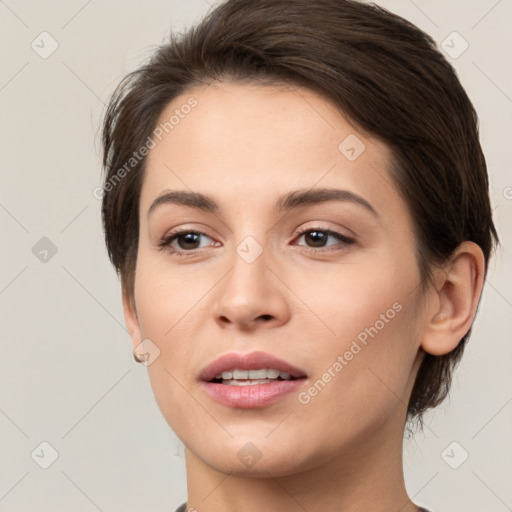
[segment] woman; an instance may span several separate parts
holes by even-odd
[[[402,440],[406,421],[420,421],[424,412],[444,399],[470,333],[497,234],[492,221],[485,160],[479,143],[476,112],[452,69],[427,35],[405,20],[381,8],[349,0],[228,0],[214,9],[202,22],[158,49],[148,64],[128,76],[118,87],[107,109],[103,133],[105,180],[102,213],[109,257],[122,278],[124,312],[136,359],[147,365],[154,394],[164,417],[185,446],[188,500],[177,511],[413,511],[424,510],[407,497],[402,470]]]

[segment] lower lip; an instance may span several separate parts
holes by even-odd
[[[231,407],[244,408],[248,409],[262,407],[269,405],[276,402],[287,395],[298,390],[305,382],[305,377],[300,379],[277,381],[264,384],[244,385],[243,386],[231,385],[209,382],[203,382],[202,384],[207,394],[214,400],[220,403]]]

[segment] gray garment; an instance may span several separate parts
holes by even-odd
[[[176,509],[176,512],[187,512],[186,507],[187,504],[185,503]],[[423,512],[431,512],[426,509],[420,507],[420,511]]]

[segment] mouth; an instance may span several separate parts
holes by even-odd
[[[273,382],[281,381],[296,380],[302,377],[292,377],[289,373],[273,368],[265,368],[261,369],[252,369],[248,370],[240,369],[232,369],[224,371],[218,374],[208,382],[230,385],[243,386],[249,385],[266,384]]]
[[[218,358],[206,366],[199,375],[199,379],[205,382],[215,382],[225,384],[238,385],[244,381],[246,386],[251,381],[258,381],[262,380],[270,382],[278,380],[294,380],[307,377],[306,372],[289,363],[270,354],[262,352],[254,352],[243,354],[233,352],[224,355]]]
[[[230,353],[220,357],[204,368],[201,372],[199,378],[205,391],[215,401],[231,407],[246,408],[263,407],[275,402],[304,385],[307,379],[307,373],[289,363],[269,354],[261,352],[253,352],[248,354]]]

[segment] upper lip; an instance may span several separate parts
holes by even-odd
[[[263,352],[252,352],[247,354],[233,353],[229,353],[221,356],[204,367],[199,376],[200,380],[207,381],[213,380],[215,376],[225,371],[236,369],[246,370],[257,369],[274,369],[288,373],[291,377],[298,378],[305,377],[306,373],[302,370],[293,366],[289,363],[274,356]]]

